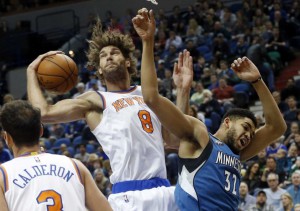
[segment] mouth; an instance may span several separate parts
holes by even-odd
[[[244,138],[240,138],[240,143],[241,147],[244,147],[248,145],[249,141],[247,138],[243,137]]]

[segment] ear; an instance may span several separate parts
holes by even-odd
[[[6,132],[3,132],[3,136],[6,143],[9,148],[11,148],[11,147],[13,143],[12,137],[10,136],[11,135]]]
[[[43,124],[41,124],[40,131],[40,137],[42,137],[44,131]]]
[[[99,67],[98,71],[100,74],[101,76],[103,74],[102,69]]]
[[[228,117],[227,116],[224,120],[224,124],[227,130],[230,126],[230,118]]]
[[[131,66],[130,61],[129,59],[126,59],[125,63],[126,67],[130,67]]]

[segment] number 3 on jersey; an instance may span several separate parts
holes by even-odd
[[[63,207],[62,202],[61,195],[55,191],[53,190],[44,190],[43,192],[42,190],[36,199],[38,203],[38,204],[48,202],[50,200],[54,201],[53,202],[53,204],[49,205],[47,205],[47,211],[61,211]]]
[[[143,130],[148,133],[152,133],[154,130],[153,125],[151,120],[151,116],[149,112],[145,110],[141,110],[138,112],[138,116],[141,122]]]

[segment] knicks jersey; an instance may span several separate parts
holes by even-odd
[[[240,165],[239,156],[233,153],[228,146],[210,134],[210,140],[200,156],[195,159],[184,159],[180,158],[179,163],[179,177],[175,192],[175,199],[177,204],[181,211],[194,211],[198,210],[205,211],[222,211],[237,210],[239,201],[240,171],[241,163]]]
[[[155,177],[166,178],[166,173],[164,151],[162,135],[161,134],[162,130],[161,125],[157,117],[144,102],[141,93],[141,88],[135,86],[128,89],[130,90],[119,92],[98,92],[103,100],[103,116],[100,123],[92,132],[102,146],[104,151],[109,157],[112,170],[112,174],[110,180],[112,184],[119,182],[133,180],[143,180]]]
[[[38,211],[53,210],[70,210],[79,211],[86,210],[85,205],[85,193],[77,166],[74,161],[67,157],[59,155],[55,155],[44,153],[43,154],[39,154],[20,157],[14,159],[1,165],[0,171],[0,175],[4,177],[4,181],[5,196],[9,210],[17,211],[32,210]]]

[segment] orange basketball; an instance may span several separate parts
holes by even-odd
[[[78,78],[78,69],[76,64],[71,58],[66,55],[62,54],[56,54],[44,58],[40,64],[37,71],[37,75],[40,86],[48,91],[52,92],[56,94],[63,94],[69,91],[77,84]]]

